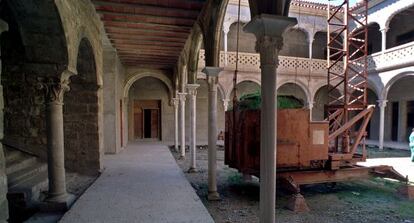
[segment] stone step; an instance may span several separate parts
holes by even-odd
[[[9,187],[8,196],[9,197],[22,197],[22,195],[27,202],[37,201],[40,195],[40,192],[45,191],[47,190],[48,186],[48,178],[47,171],[43,171],[30,177],[26,180],[12,187]]]
[[[6,174],[8,175],[12,173],[16,172],[25,168],[27,168],[37,163],[37,158],[33,156],[27,156],[25,155],[21,157],[8,163],[6,161]]]
[[[47,171],[47,165],[43,163],[37,162],[36,163],[32,165],[14,172],[9,174],[7,177],[8,177],[8,187],[12,187],[17,185],[18,184],[22,183],[27,180],[31,178],[31,177]]]
[[[5,155],[6,163],[9,163],[13,161],[22,157],[23,156],[22,152],[21,152],[17,150],[9,149],[5,147],[4,151]]]

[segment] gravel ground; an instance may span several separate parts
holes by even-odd
[[[414,222],[414,203],[397,196],[396,189],[400,184],[377,178],[353,182],[339,183],[333,189],[328,185],[309,185],[302,188],[302,192],[311,211],[307,213],[295,213],[285,208],[289,194],[278,189],[276,214],[277,222],[329,223],[336,222],[340,223],[373,222],[377,223]],[[185,175],[217,223],[223,223],[252,223],[259,222],[259,183],[256,177],[250,182],[245,182],[237,171],[224,165],[224,152],[221,146],[218,152],[218,190],[222,197],[221,201],[210,202],[206,200],[207,192],[207,150],[204,146],[197,149],[197,164],[200,172]],[[406,151],[386,150],[386,152],[380,152],[375,148],[369,148],[369,158],[389,156],[401,157],[409,155]],[[172,150],[172,153],[180,166],[185,173],[189,166],[189,160],[178,160],[178,154]]]

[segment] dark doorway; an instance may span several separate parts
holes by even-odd
[[[392,130],[391,139],[393,141],[398,141],[398,125],[399,117],[398,119],[399,113],[399,103],[397,102],[393,102],[392,105],[392,127],[391,132]]]
[[[136,139],[160,139],[161,135],[161,127],[160,122],[161,118],[160,116],[161,102],[158,100],[136,100],[134,103],[134,133]]]

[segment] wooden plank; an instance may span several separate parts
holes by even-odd
[[[99,15],[103,21],[109,21],[130,22],[135,22],[147,24],[174,26],[187,27],[192,27],[196,21],[192,19],[179,18],[169,17],[163,17],[144,15],[135,14],[117,13],[110,12],[106,12]]]

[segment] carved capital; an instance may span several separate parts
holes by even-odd
[[[380,108],[385,108],[387,104],[388,100],[377,100],[378,104]]]
[[[197,94],[197,88],[201,85],[197,84],[187,84],[187,88],[188,94],[192,96],[196,96]]]
[[[257,39],[256,46],[256,51],[260,53],[261,63],[261,65],[278,65],[278,56],[279,52],[283,46],[283,38],[280,36],[276,37],[266,36],[261,36],[261,37]]]
[[[172,98],[171,100],[171,104],[175,107],[173,108],[178,108],[179,102],[179,98]]]
[[[186,97],[187,93],[183,92],[179,92],[178,94],[179,100],[181,103],[185,103],[186,99]]]
[[[50,77],[46,77],[48,78],[43,78],[39,80],[39,89],[44,90],[46,102],[49,103],[63,103],[64,95],[64,93],[70,90],[69,83],[70,83],[69,79],[67,79],[61,80],[60,78]]]

